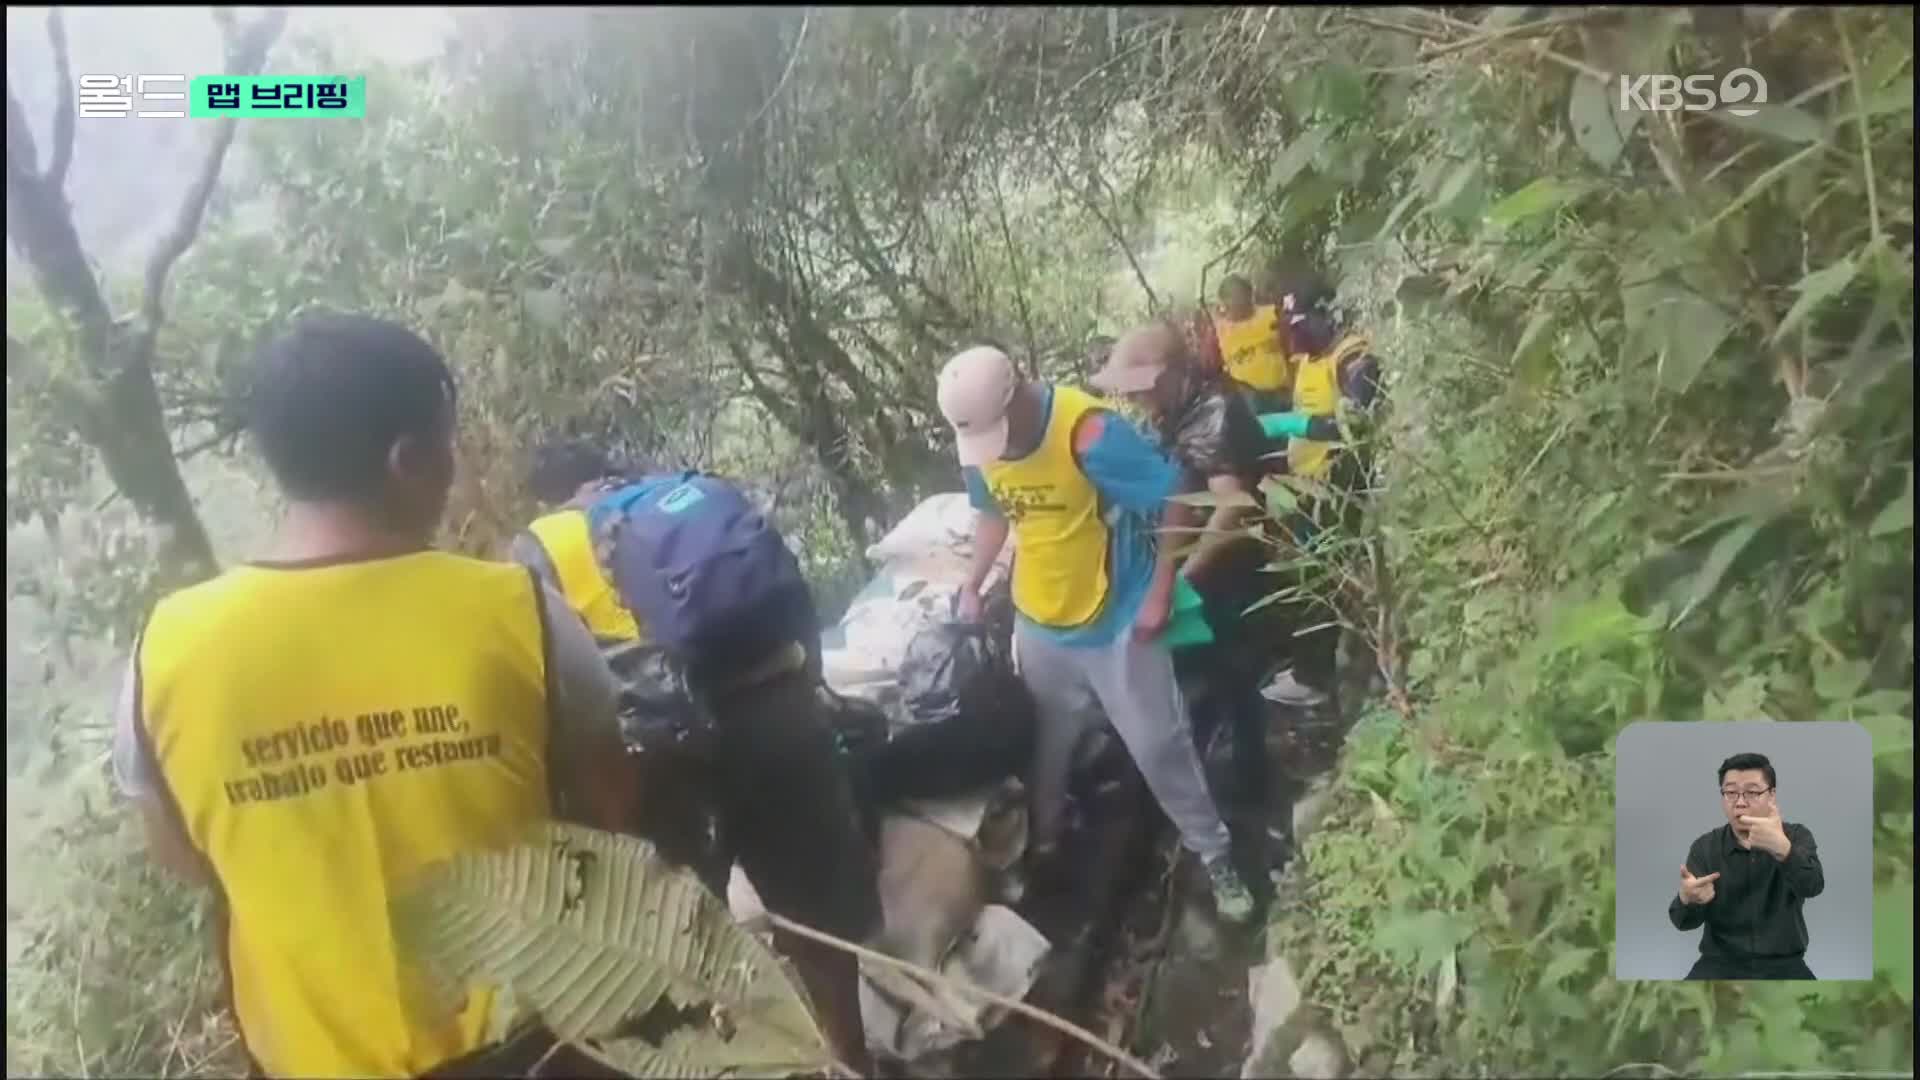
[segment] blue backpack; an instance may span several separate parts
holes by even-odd
[[[587,511],[594,536],[608,538],[607,570],[623,603],[642,621],[649,639],[692,667],[721,662],[753,663],[775,648],[817,633],[810,590],[797,561],[776,529],[759,513],[738,488],[718,478],[694,472],[652,477],[602,495]]]

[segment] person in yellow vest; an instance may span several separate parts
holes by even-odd
[[[288,505],[270,556],[162,598],[139,634],[116,711],[113,759],[118,784],[140,809],[156,860],[215,891],[229,995],[241,1037],[258,1073],[281,1077],[408,1077],[473,1066],[492,1076],[527,1067],[553,1046],[551,1035],[482,1047],[496,992],[478,986],[461,1002],[446,1004],[397,944],[388,906],[429,865],[467,851],[506,845],[555,815],[605,830],[626,822],[631,784],[614,719],[615,684],[581,622],[524,568],[432,550],[454,470],[455,387],[447,366],[429,343],[394,323],[356,316],[308,316],[260,353],[252,402],[251,432]]]
[[[1279,314],[1274,305],[1256,305],[1252,285],[1241,274],[1229,274],[1223,281],[1218,292],[1221,308],[1214,321],[1223,364],[1229,377],[1246,389],[1249,404],[1257,414],[1287,410],[1292,374]]]
[[[536,500],[550,508],[511,541],[509,557],[532,569],[552,588],[565,598],[607,650],[645,639],[635,616],[624,606],[596,559],[585,510],[596,497],[626,484],[628,470],[614,464],[603,450],[584,439],[545,443],[536,449],[528,476],[528,488]]]
[[[960,619],[978,622],[982,607],[980,589],[1010,534],[1018,545],[1011,584],[1016,615],[1014,645],[1018,666],[1037,703],[1038,728],[1030,788],[1030,847],[1043,860],[1059,839],[1072,756],[1090,705],[1097,701],[1186,845],[1207,867],[1220,917],[1235,922],[1251,916],[1253,900],[1229,858],[1230,837],[1205,778],[1164,634],[1171,618],[1176,569],[1172,539],[1156,543],[1156,527],[1184,527],[1188,516],[1169,498],[1179,491],[1180,471],[1105,402],[1077,389],[1022,380],[1003,351],[982,345],[957,354],[940,372],[937,395],[942,413],[956,431],[957,452],[976,517],[969,578],[956,600]]]
[[[1235,784],[1223,804],[1258,841],[1270,878],[1276,879],[1291,851],[1290,813],[1269,814],[1268,710],[1258,691],[1273,648],[1259,634],[1247,610],[1272,589],[1262,571],[1270,556],[1261,532],[1267,521],[1252,503],[1263,471],[1261,426],[1245,401],[1228,387],[1220,373],[1204,367],[1177,326],[1161,322],[1133,331],[1114,349],[1106,367],[1088,381],[1103,392],[1140,402],[1148,418],[1146,432],[1158,437],[1160,450],[1184,470],[1184,491],[1206,492],[1218,500],[1179,572],[1195,588],[1214,641],[1176,654],[1176,666],[1206,681],[1207,691],[1197,695],[1193,712],[1203,745],[1211,732],[1224,728],[1231,737]]]
[[[715,723],[710,756],[645,752],[637,754],[644,781],[634,827],[672,861],[690,865],[722,898],[735,860],[768,910],[843,939],[863,943],[882,927],[875,852],[859,815],[846,766],[815,691],[821,677],[817,619],[808,600],[803,636],[766,662],[754,657],[720,656],[689,675]],[[612,542],[594,534],[590,510],[603,495],[617,497],[652,484],[678,485],[679,473],[642,474],[614,464],[603,449],[587,441],[549,443],[536,450],[528,482],[536,499],[554,508],[514,539],[508,555],[549,582],[584,617],[618,676],[649,670],[638,663],[650,651],[645,624],[632,613],[607,569]],[[860,1007],[858,961],[844,952],[776,928],[775,945],[793,960],[842,1062],[863,1075],[871,1071]],[[649,711],[623,708],[623,722]]]
[[[1334,290],[1315,276],[1303,275],[1289,279],[1281,301],[1290,347],[1296,361],[1292,411],[1261,417],[1267,434],[1287,437],[1287,469],[1290,474],[1325,484],[1331,493],[1325,500],[1304,499],[1282,527],[1297,543],[1312,545],[1330,528],[1353,534],[1361,527],[1361,501],[1372,470],[1364,449],[1345,446],[1339,424],[1343,411],[1356,418],[1375,406],[1381,385],[1380,365],[1366,336],[1345,330],[1336,311]],[[1297,610],[1295,621],[1314,628],[1296,637],[1295,664],[1262,690],[1272,700],[1304,707],[1326,703],[1332,690],[1339,631],[1323,611]]]
[[[527,490],[546,510],[510,540],[507,557],[530,569],[583,620],[615,676],[645,677],[645,634],[638,620],[623,604],[597,558],[586,511],[595,499],[627,482],[628,469],[615,465],[599,447],[582,439],[546,442],[534,450],[527,476]],[[642,778],[636,798],[634,831],[653,842],[658,852],[672,863],[689,867],[714,890],[724,893],[728,869],[714,841],[715,831],[700,779],[690,770],[673,768],[654,755],[640,754],[634,756]]]

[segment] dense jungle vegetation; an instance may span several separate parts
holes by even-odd
[[[960,346],[990,340],[1046,376],[1080,378],[1089,339],[1210,301],[1221,275],[1283,258],[1322,266],[1386,363],[1391,410],[1372,431],[1383,475],[1362,539],[1324,555],[1346,587],[1329,601],[1378,657],[1383,685],[1349,739],[1332,820],[1305,852],[1311,904],[1277,913],[1276,939],[1312,954],[1303,991],[1344,1033],[1365,1075],[1642,1075],[1913,1070],[1913,14],[1895,7],[882,8],[462,11],[439,59],[375,67],[342,43],[240,18],[229,36],[228,70],[364,71],[371,90],[364,122],[195,122],[199,176],[144,265],[92,267],[69,222],[72,116],[29,115],[8,89],[8,230],[23,268],[8,280],[8,1074],[229,1075],[235,1060],[197,902],[146,865],[105,779],[107,705],[131,635],[157,591],[204,575],[259,543],[273,507],[238,437],[248,349],[303,308],[386,314],[421,329],[455,361],[462,381],[462,470],[445,542],[494,553],[531,510],[516,484],[522,447],[548,431],[600,435],[650,459],[712,466],[766,489],[830,606],[863,580],[862,551],[923,496],[959,486],[932,374]],[[1874,978],[1868,982],[1712,986],[1613,980],[1613,736],[1633,721],[1855,720],[1875,738]],[[1614,75],[1762,71],[1770,97],[1756,113],[1621,111]],[[227,135],[249,156],[245,184],[220,180]]]

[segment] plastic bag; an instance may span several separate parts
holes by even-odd
[[[940,722],[991,707],[991,702],[979,700],[1012,674],[1010,658],[1004,648],[999,647],[986,627],[952,623],[932,625],[914,636],[908,646],[899,670],[904,703],[916,723]]]
[[[1190,383],[1186,404],[1171,421],[1172,456],[1187,468],[1206,476],[1225,474],[1247,477],[1257,475],[1262,469],[1261,460],[1270,445],[1257,416],[1222,387],[1202,381]]]
[[[888,738],[889,727],[885,711],[872,702],[842,695],[823,683],[816,687],[816,695],[838,748],[844,753],[855,754],[867,752]]]
[[[964,492],[934,495],[921,502],[881,540],[867,549],[867,559],[881,563],[904,559],[921,558],[940,552],[958,552],[963,558],[972,536],[973,512]]]
[[[903,799],[955,797],[993,786],[1029,765],[1036,723],[1034,701],[1011,662],[1010,638],[997,633],[988,625],[936,624],[920,632],[909,645],[900,675],[902,707],[894,714],[905,720],[890,738],[855,759],[866,793],[878,806],[892,805]]]
[[[713,717],[692,691],[685,666],[658,645],[634,644],[607,651],[606,658],[621,687],[616,711],[621,734],[630,752],[683,754],[703,758],[712,756],[717,733]]]

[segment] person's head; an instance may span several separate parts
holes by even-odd
[[[1222,281],[1217,294],[1220,302],[1227,317],[1238,320],[1247,318],[1252,314],[1254,307],[1254,292],[1250,281],[1242,275],[1236,273],[1227,275]]]
[[[957,456],[963,466],[982,466],[1003,457],[1009,445],[1028,446],[1036,440],[1043,419],[1033,394],[1024,392],[1025,386],[1005,352],[992,346],[974,346],[952,357],[938,374],[937,397],[942,414],[955,431]]]
[[[1086,370],[1089,374],[1099,371],[1106,363],[1116,343],[1116,339],[1102,335],[1090,339],[1086,351]]]
[[[1128,332],[1116,344],[1104,368],[1089,380],[1094,387],[1104,393],[1129,398],[1157,418],[1179,407],[1189,392],[1195,366],[1185,336],[1179,327],[1166,322],[1154,322]]]
[[[454,435],[456,394],[453,376],[440,354],[420,336],[393,322],[362,316],[327,314],[306,316],[258,353],[251,402],[250,430],[281,490],[290,501],[355,515],[376,528],[425,541],[430,539],[444,511],[455,468]]]
[[[1278,305],[1282,325],[1289,353],[1315,355],[1325,352],[1333,346],[1339,331],[1334,289],[1322,278],[1311,274],[1299,274],[1280,278]]]
[[[588,486],[614,476],[619,472],[608,453],[598,445],[588,440],[569,439],[550,441],[537,447],[532,454],[527,477],[528,491],[543,505],[552,506],[567,503]]]
[[[1757,753],[1739,753],[1726,758],[1718,768],[1718,778],[1722,807],[1728,821],[1740,834],[1746,831],[1738,822],[1741,816],[1764,816],[1773,808],[1776,782],[1775,770],[1767,757]]]
[[[1253,277],[1253,286],[1254,302],[1258,305],[1278,305],[1281,291],[1281,280],[1284,275],[1284,265],[1276,259],[1260,269]]]

